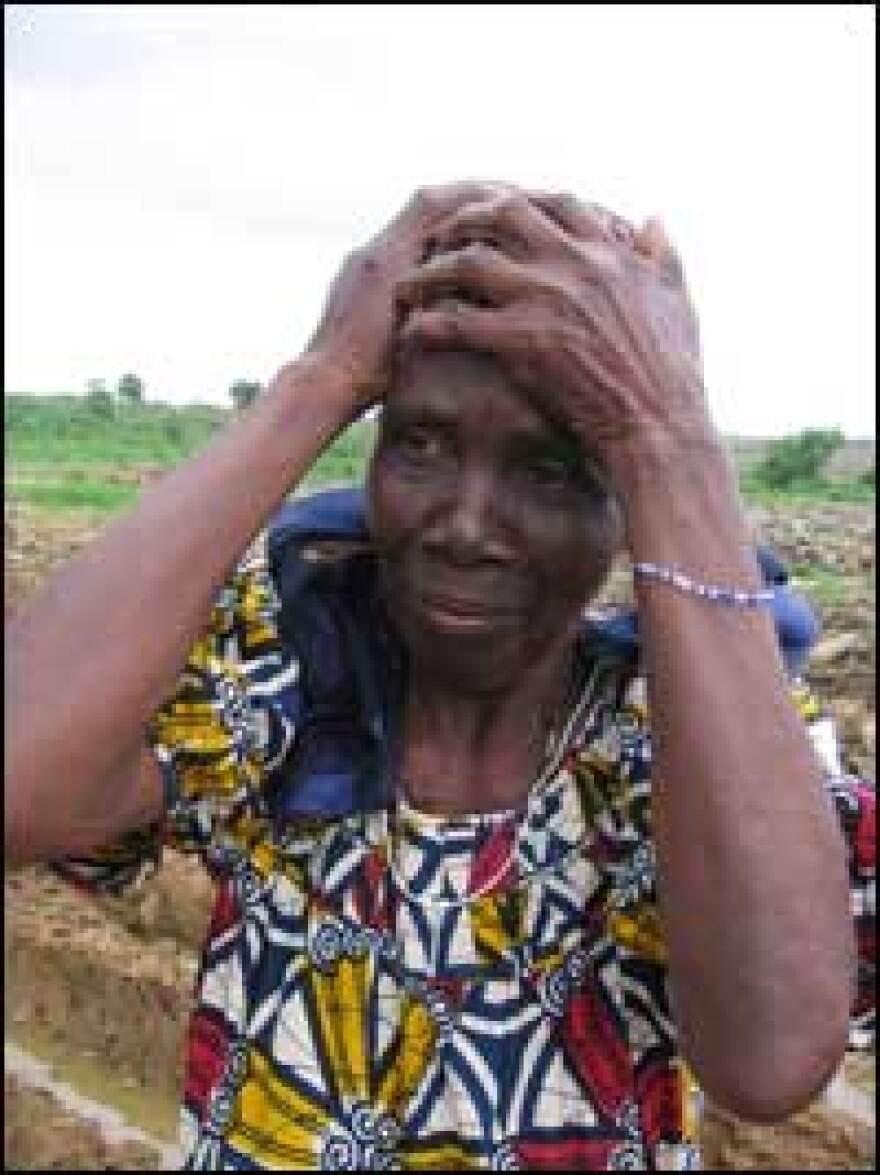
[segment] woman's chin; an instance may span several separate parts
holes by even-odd
[[[460,618],[429,624],[422,624],[401,634],[415,669],[463,693],[483,694],[509,690],[534,660],[534,650],[528,648],[524,634],[508,625],[468,622]]]

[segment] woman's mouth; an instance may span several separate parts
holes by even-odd
[[[513,609],[494,605],[486,601],[449,596],[425,594],[421,598],[421,609],[432,624],[447,631],[464,632],[477,632],[507,626],[516,621],[518,613]]]

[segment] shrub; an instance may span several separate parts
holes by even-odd
[[[772,489],[784,489],[820,480],[824,465],[829,458],[845,441],[840,429],[823,430],[819,429],[807,429],[796,435],[784,437],[771,443],[764,456],[751,471],[754,480]]]

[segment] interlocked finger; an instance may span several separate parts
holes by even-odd
[[[586,206],[574,196],[567,193],[549,193],[537,191],[531,191],[527,193],[531,203],[537,207],[545,216],[557,224],[568,234],[578,239],[602,239],[602,227],[594,216],[590,215]]]
[[[500,181],[465,181],[443,185],[425,186],[418,189],[411,198],[410,204],[431,212],[439,217],[449,213],[466,203],[472,203],[501,198],[512,193],[513,189],[510,184]]]
[[[400,340],[405,345],[416,345],[428,349],[444,349],[449,347],[479,350],[503,350],[510,340],[503,324],[497,317],[505,311],[484,309],[460,303],[441,303],[430,308],[414,310],[400,329]]]
[[[634,228],[626,219],[596,203],[586,203],[567,193],[549,193],[530,191],[528,195],[531,202],[569,234],[581,240],[615,240],[629,245],[633,242]]]
[[[432,235],[435,249],[439,250],[459,248],[473,242],[481,242],[494,246],[513,257],[526,255],[536,246],[558,245],[562,237],[557,224],[540,213],[524,194],[507,194],[501,197],[468,205],[447,218]]]
[[[421,265],[395,286],[395,300],[399,307],[406,309],[427,305],[443,297],[460,297],[475,304],[495,306],[503,304],[517,295],[524,287],[525,277],[519,264],[486,244],[474,243],[453,252],[436,254],[432,259]]]

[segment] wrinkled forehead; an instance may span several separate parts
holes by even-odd
[[[520,386],[510,379],[500,362],[490,355],[464,350],[429,351],[413,349],[402,352],[398,357],[385,405],[393,416],[398,411],[426,409],[453,415],[463,422],[489,413],[495,422],[520,431],[552,435],[558,430]]]

